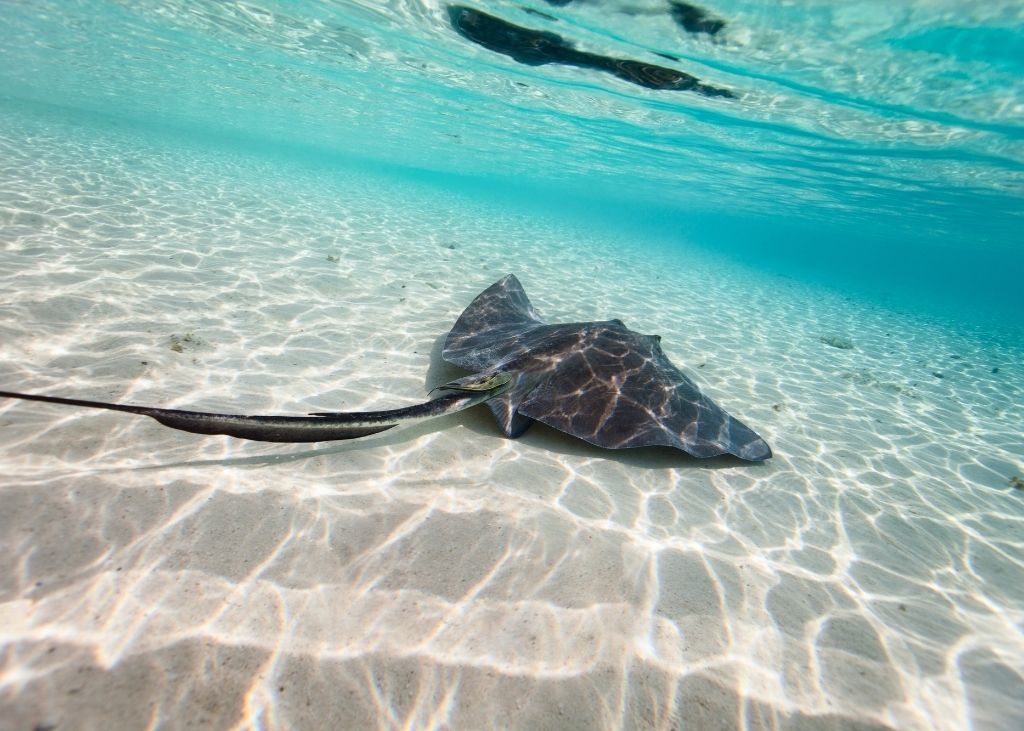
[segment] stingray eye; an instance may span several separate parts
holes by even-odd
[[[656,343],[660,343],[662,339],[663,338],[659,335],[654,335],[653,338]]]

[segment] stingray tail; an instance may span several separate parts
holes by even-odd
[[[317,413],[305,416],[247,415],[224,414],[152,407],[4,391],[0,391],[0,397],[118,411],[147,416],[170,428],[192,433],[212,435],[220,434],[248,440],[289,443],[330,441],[352,439],[374,434],[405,424],[422,421],[465,409],[489,399],[506,388],[508,381],[479,383],[463,386],[460,382],[479,377],[474,376],[439,387],[444,393],[436,399],[405,408],[368,412]]]

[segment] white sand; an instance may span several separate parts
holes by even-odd
[[[662,334],[665,350],[719,403],[764,435],[777,454],[768,464],[693,460],[667,450],[606,452],[543,427],[506,441],[483,408],[347,444],[271,445],[179,433],[139,416],[9,401],[0,409],[0,728],[274,727],[279,728],[797,728],[1004,729],[1024,725],[1024,495],[1008,482],[1023,473],[1024,371],[1020,346],[865,305],[791,281],[771,279],[693,253],[655,256],[617,234],[599,235],[408,187],[285,169],[278,164],[11,118],[0,126],[0,388],[206,410],[291,413],[410,405],[455,371],[439,361],[440,340],[475,294],[510,270],[518,274],[539,311],[554,322],[619,317],[636,330]],[[853,350],[831,348],[821,336],[849,337]]]

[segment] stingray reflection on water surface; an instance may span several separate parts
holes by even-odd
[[[507,437],[518,437],[535,420],[601,447],[612,449],[667,445],[701,458],[729,454],[751,461],[767,460],[773,454],[764,440],[701,393],[695,383],[676,368],[661,351],[660,336],[646,336],[627,329],[621,320],[558,324],[548,324],[536,313],[518,279],[510,273],[477,296],[461,315],[445,340],[442,358],[476,373],[434,388],[441,395],[422,404],[393,410],[342,413],[322,412],[304,416],[218,414],[0,391],[2,397],[122,411],[151,417],[166,426],[197,434],[219,434],[267,442],[316,442],[357,438],[486,403]]]

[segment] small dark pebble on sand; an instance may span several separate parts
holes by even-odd
[[[943,379],[944,375],[940,372],[932,372],[932,375],[936,378]]]
[[[180,353],[209,345],[204,339],[191,332],[186,332],[184,335],[172,334],[169,339],[168,348],[175,352]]]
[[[1013,476],[1009,481],[1010,486],[1018,490],[1024,490],[1024,480],[1019,476]]]
[[[993,374],[997,374],[999,372],[999,368],[998,367],[993,367],[991,370],[992,375]]]

